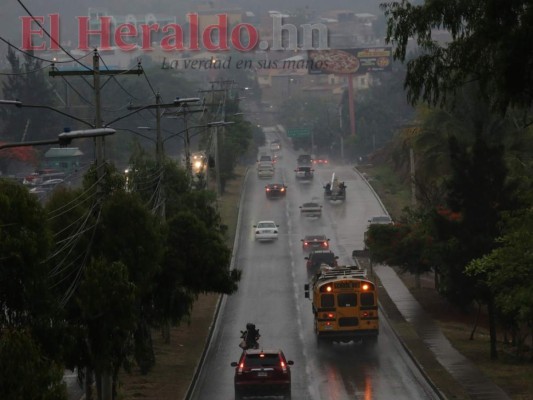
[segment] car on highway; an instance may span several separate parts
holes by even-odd
[[[326,237],[326,235],[321,234],[319,235],[307,235],[301,240],[302,244],[302,248],[304,251],[319,250],[329,250],[329,243],[330,239]]]
[[[279,225],[278,225],[273,221],[260,221],[255,225],[253,225],[254,229],[255,240],[260,241],[272,241],[278,239],[278,229]]]
[[[302,154],[298,156],[297,161],[297,165],[300,166],[309,166],[313,164],[312,156],[308,154]]]
[[[307,260],[306,267],[310,270],[318,270],[321,264],[326,264],[333,268],[337,266],[337,260],[339,257],[335,255],[333,251],[329,250],[314,250],[304,259]]]
[[[300,207],[299,205],[300,211],[300,215],[305,217],[312,218],[320,218],[322,214],[322,205],[316,202],[309,202],[303,203]]]
[[[238,362],[231,362],[231,366],[235,368],[234,381],[235,399],[240,400],[247,396],[253,396],[254,398],[258,396],[281,396],[285,399],[291,399],[291,370],[290,366],[295,364],[292,360],[288,360],[282,350],[278,349],[249,349],[242,352]]]
[[[273,164],[275,163],[275,161],[271,155],[264,154],[260,156],[258,160],[259,163],[264,163],[269,162]]]
[[[281,150],[281,145],[279,141],[280,140],[274,140],[276,141],[272,141],[270,145],[270,150],[273,151],[277,151]]]
[[[322,155],[318,155],[320,156],[313,157],[313,165],[318,166],[327,166],[329,165],[329,161],[327,156]]]
[[[257,166],[257,175],[260,179],[267,178],[272,178],[274,175],[274,167],[272,163],[273,162],[259,162]]]
[[[300,181],[310,181],[313,179],[314,175],[314,170],[309,166],[299,166],[294,170],[295,172],[295,178]]]
[[[266,197],[270,199],[273,198],[278,198],[286,196],[287,186],[281,183],[270,183],[265,186],[265,193]]]

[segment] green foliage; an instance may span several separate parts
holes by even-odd
[[[47,283],[48,265],[42,261],[47,257],[51,244],[51,235],[46,222],[46,216],[43,209],[35,197],[23,186],[12,181],[0,179],[0,310],[0,326],[26,326],[49,314],[52,306],[49,289]]]
[[[12,47],[8,47],[7,59],[11,67],[11,73],[2,84],[2,98],[10,100],[19,100],[28,105],[43,105],[52,107],[58,102],[53,92],[54,88],[46,75],[46,71],[43,67],[42,61],[35,59],[31,53],[23,56],[23,61],[21,62],[16,51]],[[10,106],[1,106],[0,111],[0,116],[5,122],[4,132],[6,133],[8,141],[17,142],[35,140],[43,140],[55,138],[60,131],[60,120],[57,114],[36,109],[22,109]]]
[[[252,142],[253,132],[251,123],[245,120],[240,116],[228,116],[226,121],[231,121],[235,123],[225,128],[218,128],[218,132],[219,138],[218,142],[219,146],[220,177],[223,188],[226,181],[234,177],[234,171],[236,166],[239,162],[241,157],[246,154]]]
[[[411,1],[403,0],[386,3],[381,6],[385,13],[388,26],[386,40],[395,44],[394,58],[405,61],[409,40],[414,37],[421,49],[421,54],[407,63],[406,85],[409,99],[412,103],[422,100],[434,105],[439,103],[444,104],[448,95],[468,81],[477,80],[486,96],[499,111],[505,112],[509,106],[516,106],[528,109],[532,102],[533,95],[529,89],[533,84],[533,78],[529,66],[533,51],[531,38],[533,13],[529,0],[519,0],[503,3],[499,0],[427,1],[420,5],[413,5]],[[433,36],[435,27],[448,31],[451,36],[451,42],[440,45]]]
[[[93,261],[86,268],[83,281],[80,286],[77,301],[81,314],[81,320],[86,324],[88,345],[91,351],[92,364],[97,373],[111,372],[124,361],[131,352],[132,344],[131,339],[136,326],[138,315],[135,298],[136,292],[136,285],[129,279],[127,266],[120,262],[109,262],[101,258]]]
[[[128,269],[129,279],[136,285],[138,297],[143,298],[153,291],[153,279],[158,271],[163,249],[159,225],[156,218],[143,204],[139,196],[134,193],[127,193],[123,191],[116,191],[104,201],[100,218],[100,222],[97,227],[92,251],[93,257],[102,257],[111,262],[123,262]]]
[[[403,223],[391,225],[381,225],[375,224],[370,226],[367,232],[365,244],[369,248],[372,260],[378,262],[390,265],[399,266],[405,273],[406,271],[416,275],[430,271],[432,266],[431,262],[432,238],[429,234],[427,229],[424,225],[420,217],[418,221],[410,221],[410,223]]]
[[[499,241],[499,247],[487,254],[470,262],[465,271],[469,275],[481,280],[487,285],[494,297],[501,315],[505,316],[507,320],[511,319],[518,329],[528,332],[533,323],[533,255],[531,251],[533,247],[533,236],[531,232],[531,227],[533,223],[533,211],[528,209],[510,214],[506,219],[503,236]]]
[[[63,368],[53,361],[45,357],[39,346],[28,331],[23,329],[3,329],[0,335],[0,378],[0,399],[23,400],[29,399],[42,400],[58,400],[67,399],[67,393],[65,385],[62,380],[63,376]]]

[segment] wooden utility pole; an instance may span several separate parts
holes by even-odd
[[[100,77],[103,75],[109,76],[118,75],[139,75],[143,73],[140,67],[134,70],[100,70],[100,56],[96,48],[94,51],[92,69],[88,67],[84,70],[66,70],[60,71],[55,67],[49,72],[49,76],[53,77],[60,76],[93,76],[93,87],[95,110],[95,117],[94,128],[103,128],[101,100],[101,88]],[[104,137],[95,137],[95,164],[97,179],[97,193],[101,196],[102,189],[101,180],[104,175],[103,165],[105,164],[104,141]],[[97,393],[100,394],[102,400],[112,400],[112,371],[108,371],[96,378]],[[86,374],[86,400],[92,400],[92,381],[93,371],[87,369]]]
[[[100,70],[100,56],[96,48],[93,55],[93,62],[92,69],[88,67],[84,70],[75,69],[69,70],[59,70],[54,65],[48,75],[52,77],[61,76],[93,76],[93,88],[95,107],[95,121],[93,127],[96,128],[102,128],[103,126],[102,118],[101,95],[101,87],[100,80],[101,76],[128,75],[139,75],[143,73],[143,71],[140,67],[140,63],[137,69],[127,70]],[[98,182],[103,175],[103,164],[105,163],[104,142],[104,137],[95,137],[95,164]],[[101,188],[101,184],[96,187]]]

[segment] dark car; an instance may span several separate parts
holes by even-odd
[[[232,362],[230,366],[235,367],[234,383],[236,400],[242,399],[245,396],[281,396],[285,399],[291,399],[291,376],[290,365],[294,364],[292,360],[287,360],[284,354],[281,350],[250,349],[243,351],[238,362]]]
[[[307,261],[307,269],[318,269],[321,264],[326,264],[332,267],[337,267],[337,261],[338,257],[332,251],[328,250],[315,250],[310,253],[308,257],[304,257]]]
[[[286,195],[287,186],[281,183],[272,183],[265,186],[265,193],[267,198],[275,198],[282,197]]]
[[[324,235],[306,235],[302,240],[301,238],[302,244],[302,249],[305,251],[318,250],[322,249],[327,250],[329,249],[329,239]]]
[[[301,154],[303,155],[299,155],[297,159],[297,163],[299,166],[302,165],[312,165],[313,160],[312,159],[311,155],[307,154]]]

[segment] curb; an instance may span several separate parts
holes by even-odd
[[[208,351],[210,347],[214,332],[218,321],[218,317],[225,303],[226,295],[221,295],[218,300],[206,342],[200,358],[198,362],[190,384],[185,395],[184,400],[190,400],[193,393],[196,387],[197,382],[203,367],[204,362]],[[240,233],[239,227],[243,208],[242,205],[243,201],[243,197],[241,193],[238,207],[239,211],[238,212],[234,242],[230,265],[230,270],[234,270],[235,257],[237,250],[239,241]],[[241,189],[246,186],[246,182],[248,178],[250,169],[247,166],[245,173],[245,177]]]

